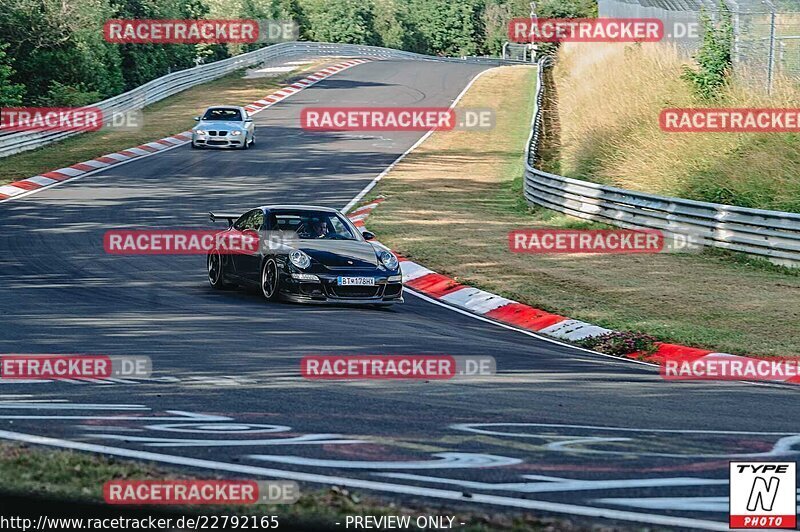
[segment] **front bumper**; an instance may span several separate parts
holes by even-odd
[[[390,304],[403,302],[403,285],[401,281],[389,281],[389,275],[362,274],[348,273],[347,276],[362,276],[375,277],[377,283],[373,286],[339,286],[337,280],[339,275],[314,274],[321,280],[317,281],[299,281],[292,278],[285,273],[281,283],[280,295],[291,301],[304,303],[335,304]]]
[[[229,135],[228,132],[222,131],[218,131],[213,135],[206,134],[204,135],[200,135],[196,133],[192,133],[192,142],[197,146],[211,147],[228,148],[241,148],[246,141],[247,135],[243,134],[235,136]]]

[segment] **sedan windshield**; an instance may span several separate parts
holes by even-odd
[[[357,240],[356,236],[342,217],[336,213],[320,211],[294,210],[280,210],[270,213],[270,227],[274,230],[292,233],[295,238],[306,239],[353,240]]]
[[[202,118],[205,121],[240,121],[242,120],[240,111],[235,109],[223,109],[215,108],[213,109],[208,109]]]

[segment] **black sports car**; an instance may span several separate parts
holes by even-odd
[[[258,234],[258,251],[230,253],[217,248],[207,255],[208,279],[214,289],[232,288],[237,285],[256,285],[267,300],[283,298],[298,302],[315,303],[345,303],[386,305],[403,301],[402,275],[397,257],[380,244],[369,242],[375,236],[368,231],[360,232],[348,218],[332,208],[289,205],[257,207],[241,215],[210,213],[211,220],[226,219],[229,225],[228,229],[218,234],[218,240]]]

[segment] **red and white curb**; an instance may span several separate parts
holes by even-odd
[[[609,329],[535,308],[480,289],[468,286],[398,255],[405,285],[410,288],[431,298],[468,312],[503,324],[568,341],[576,341],[613,332]],[[695,361],[703,359],[718,360],[723,357],[743,361],[754,360],[748,357],[666,343],[658,343],[656,352],[645,357],[638,353],[628,355],[629,359],[642,360],[657,365],[662,365],[668,360]],[[367,217],[384,199],[379,198],[352,211],[348,216],[357,227],[363,227]],[[772,381],[800,384],[800,377],[787,377],[782,379],[777,378]]]
[[[191,140],[191,131],[186,131],[175,135],[99,157],[8,184],[0,187],[0,203],[26,196],[91,173],[136,159],[183,145]],[[249,114],[253,115],[331,76],[349,68],[370,61],[366,59],[355,59],[342,62],[318,71],[259,100],[245,106]]]

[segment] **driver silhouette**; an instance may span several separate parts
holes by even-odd
[[[327,225],[323,221],[319,220],[314,220],[311,225],[311,234],[316,238],[322,238],[327,235],[328,231]]]

